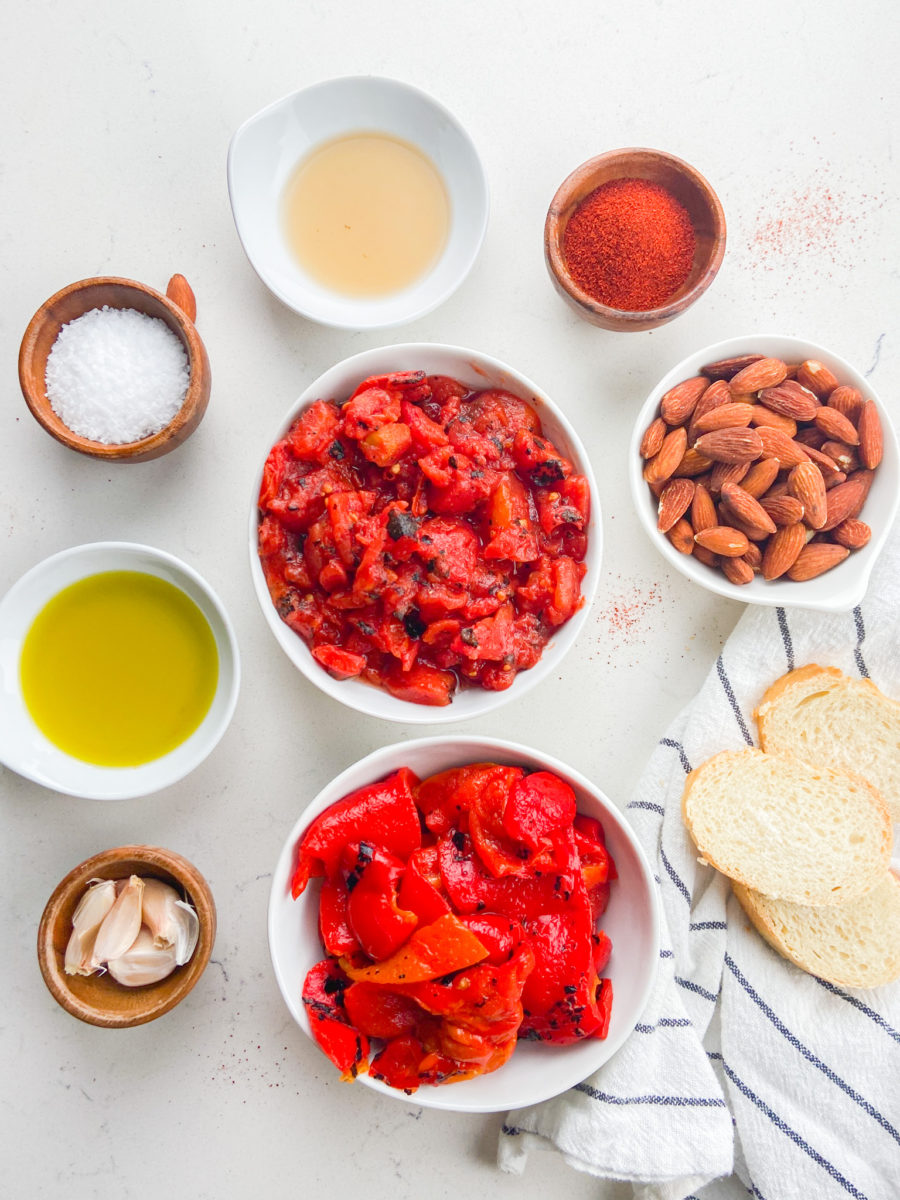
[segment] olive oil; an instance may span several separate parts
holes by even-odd
[[[50,741],[69,755],[96,765],[114,767],[136,766],[160,757],[184,742],[202,722],[212,702],[217,686],[219,666],[214,634],[202,612],[186,594],[165,579],[135,571],[111,571],[90,576],[60,591],[38,614],[25,637],[20,659],[20,676],[25,703],[36,724]]]
[[[303,158],[291,176],[282,196],[282,222],[285,239],[300,266],[325,287],[347,296],[381,296],[402,290],[426,274],[439,259],[447,240],[450,222],[450,202],[443,179],[432,161],[416,147],[400,139],[379,133],[362,132],[328,141]]]

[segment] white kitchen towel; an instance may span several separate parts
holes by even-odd
[[[717,751],[753,745],[757,735],[751,713],[768,686],[786,671],[811,662],[839,667],[849,675],[870,677],[887,695],[900,699],[900,526],[880,559],[863,605],[848,613],[830,615],[795,609],[747,608],[697,697],[660,742],[626,811],[656,870],[665,919],[662,955],[656,989],[633,1035],[611,1061],[587,1081],[554,1100],[510,1114],[500,1139],[499,1163],[507,1171],[522,1172],[530,1149],[557,1149],[572,1166],[602,1178],[631,1181],[638,1200],[724,1200],[751,1195],[758,1200],[896,1200],[900,1195],[900,983],[868,991],[835,987],[802,972],[773,951],[750,926],[725,879],[700,861],[680,818],[685,774]]]

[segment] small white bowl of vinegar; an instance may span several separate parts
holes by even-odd
[[[206,758],[224,734],[235,708],[240,678],[238,649],[231,623],[218,597],[197,572],[174,556],[148,546],[119,542],[80,545],[43,560],[20,578],[0,601],[0,762],[19,774],[57,792],[90,799],[119,800],[153,793],[183,778]]]
[[[475,146],[459,122],[433,98],[403,82],[377,77],[350,77],[326,81],[289,95],[248,119],[233,135],[228,156],[228,186],[235,225],[246,254],[263,283],[288,306],[309,319],[334,327],[363,330],[396,326],[426,314],[448,298],[468,275],[483,241],[489,210],[488,184]]]

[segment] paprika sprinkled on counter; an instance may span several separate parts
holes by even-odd
[[[687,279],[692,266],[696,239],[688,212],[666,188],[645,179],[627,178],[609,181],[594,190],[578,206],[566,226],[562,248],[567,268],[577,285],[593,299],[621,311],[647,311],[666,303]]]

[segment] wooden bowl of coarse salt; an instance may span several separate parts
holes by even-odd
[[[173,275],[165,295],[136,281],[114,277],[89,278],[72,284],[56,293],[39,308],[26,329],[19,352],[19,382],[31,413],[49,434],[69,448],[101,460],[143,461],[164,455],[186,440],[201,422],[210,397],[211,375],[207,352],[194,325],[196,307],[193,292],[182,275]]]

